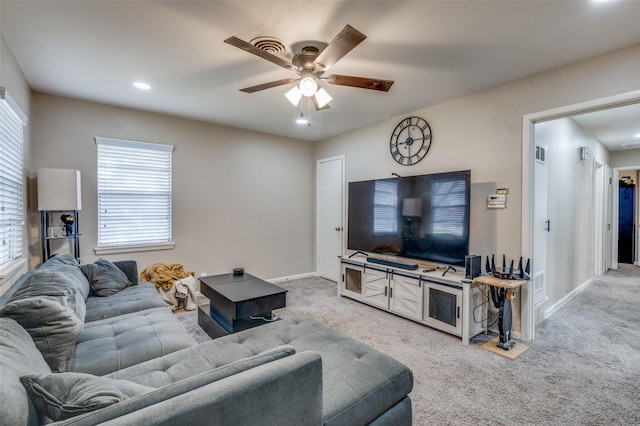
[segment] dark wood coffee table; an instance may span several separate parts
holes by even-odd
[[[219,275],[202,277],[198,278],[201,284],[200,292],[211,301],[209,305],[199,305],[198,322],[199,326],[213,338],[219,337],[261,325],[274,320],[271,310],[286,307],[286,289],[277,286],[249,274],[235,275],[231,273]]]

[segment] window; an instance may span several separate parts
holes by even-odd
[[[447,234],[457,236],[463,236],[465,229],[465,221],[467,182],[465,179],[453,179],[440,180],[433,182],[431,199],[433,216],[432,227],[433,234]]]
[[[127,140],[96,137],[98,156],[98,246],[95,250],[96,254],[123,251],[143,250],[172,248],[172,158],[173,146]]]
[[[24,237],[23,174],[23,128],[27,121],[26,117],[4,89],[0,86],[0,270],[6,271],[13,268],[16,260],[22,258],[23,241]]]
[[[375,235],[392,234],[397,233],[398,229],[397,216],[397,180],[391,181],[376,181],[374,191],[374,207],[373,218],[374,224],[373,229]]]

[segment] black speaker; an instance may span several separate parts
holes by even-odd
[[[481,275],[481,256],[475,255],[469,255],[465,257],[465,279],[473,279],[476,277]]]

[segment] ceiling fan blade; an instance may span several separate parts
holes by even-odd
[[[373,90],[388,92],[395,81],[387,80],[352,76],[332,74],[322,79],[331,84],[336,85],[355,87]]]
[[[300,80],[297,78],[286,78],[288,79],[283,79],[266,83],[261,84],[241,89],[239,90],[246,93],[252,93],[263,90],[283,85],[294,82]]]
[[[314,62],[322,71],[326,71],[345,55],[359,44],[367,37],[349,25],[346,25],[343,29],[329,44],[319,55]]]
[[[257,47],[234,36],[224,40],[224,42],[267,60],[288,70],[297,71],[297,67],[288,61],[277,56],[267,52]]]

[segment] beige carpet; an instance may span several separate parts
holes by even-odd
[[[278,284],[288,289],[286,308],[274,312],[282,317],[305,316],[314,317],[342,332],[365,342],[405,363],[414,373],[414,388],[411,395],[415,425],[468,425],[487,424],[510,425],[640,424],[640,286],[640,267],[625,266],[595,279],[591,286],[537,327],[536,340],[528,343],[530,349],[514,362],[480,349],[481,345],[489,336],[479,336],[468,346],[463,345],[459,338],[404,319],[337,295],[336,283],[312,277]],[[197,327],[194,312],[178,314],[198,341],[209,338]]]

